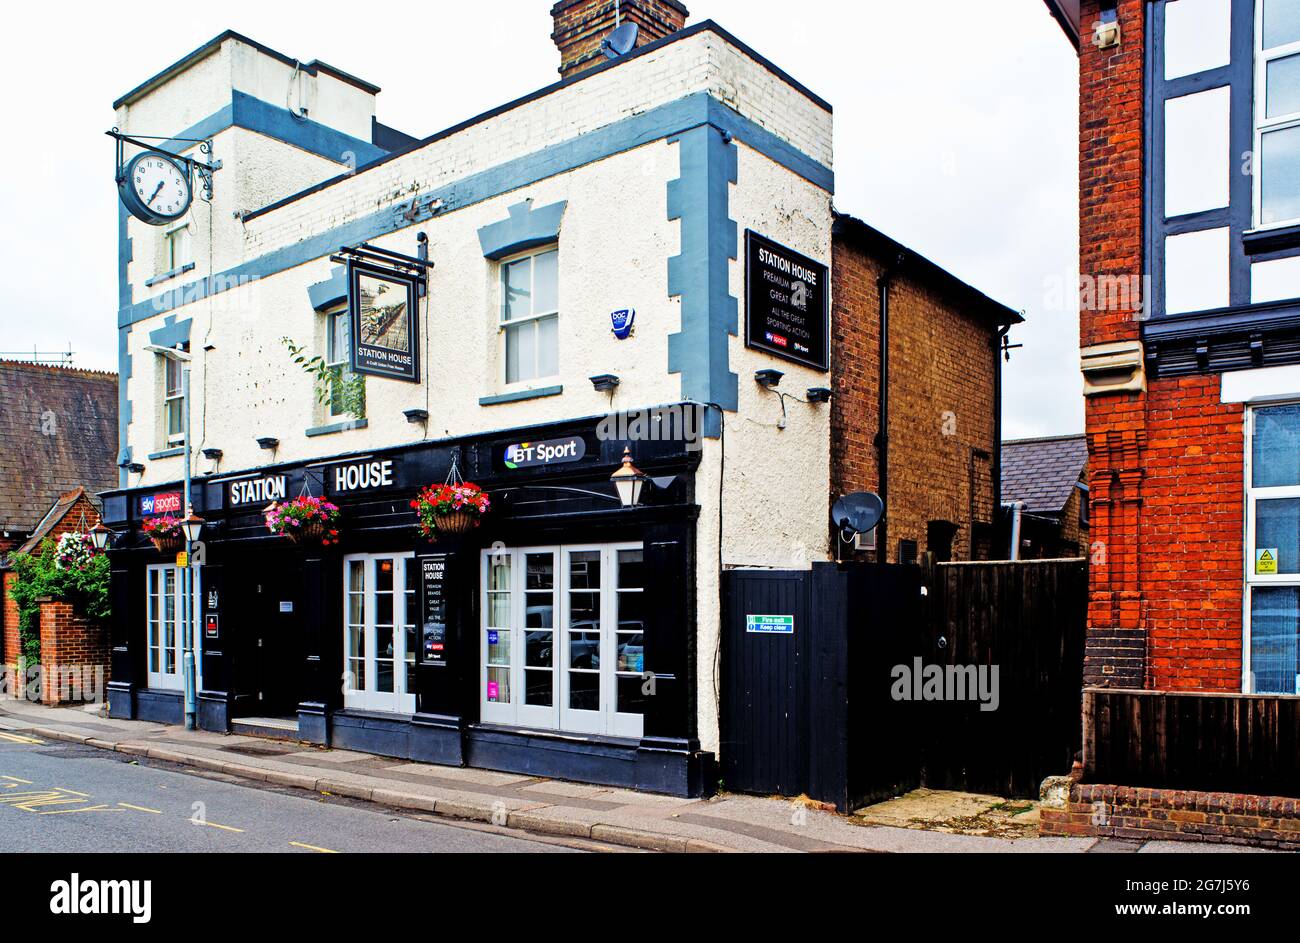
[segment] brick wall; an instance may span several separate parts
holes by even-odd
[[[1300,799],[1221,793],[1192,792],[1076,783],[1071,786],[1067,801],[1060,807],[1044,806],[1040,812],[1040,836],[1091,836],[1143,840],[1206,841],[1300,851]]]
[[[634,22],[639,26],[638,47],[683,29],[688,13],[686,7],[674,0],[562,0],[554,4],[552,11],[554,30],[552,37],[561,53],[560,74],[565,78],[605,61],[599,45],[617,26],[616,7],[622,22]]]
[[[960,525],[953,542],[953,560],[988,557],[987,540],[972,552],[973,525],[993,523],[994,375],[993,326],[967,312],[960,300],[904,271],[890,285],[890,388],[888,516],[888,561],[897,562],[899,540],[915,541],[920,552],[927,550],[927,523],[942,520]],[[832,278],[834,295],[832,384],[837,393],[832,406],[832,483],[834,494],[879,490],[876,438],[879,427],[879,282],[884,262],[842,238],[835,240]]]
[[[41,663],[42,671],[42,699],[45,703],[82,702],[88,700],[91,691],[102,698],[109,675],[109,644],[107,627],[78,614],[70,603],[50,600],[40,604]],[[77,682],[88,685],[88,689],[79,694],[77,688],[64,688],[60,681],[60,670],[65,672],[78,669]],[[97,669],[103,672],[97,676],[90,674]]]
[[[0,665],[15,665],[21,652],[19,636],[18,612],[17,603],[11,598],[10,587],[17,577],[13,572],[4,572],[0,596],[3,600],[3,631],[0,635]]]
[[[1220,404],[1218,375],[1150,380],[1147,392],[1095,395],[1086,400],[1086,425],[1090,450],[1092,567],[1085,683],[1094,686],[1196,690],[1241,690],[1243,468],[1242,407]],[[1080,53],[1080,265],[1085,280],[1143,274],[1143,0],[1120,0],[1119,11],[1124,38],[1118,49],[1100,50],[1086,43]],[[1138,339],[1141,333],[1136,298],[1132,306],[1081,311],[1081,346]],[[1088,0],[1081,11],[1084,25],[1098,20],[1098,2]]]

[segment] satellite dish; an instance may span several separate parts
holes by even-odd
[[[628,22],[619,26],[607,37],[601,42],[601,50],[608,59],[616,59],[627,54],[635,48],[639,33],[639,26],[633,22]]]
[[[858,535],[868,533],[878,525],[884,516],[885,509],[882,499],[875,493],[865,492],[846,495],[836,501],[832,510],[832,519],[836,526],[840,528],[843,539],[848,542]]]

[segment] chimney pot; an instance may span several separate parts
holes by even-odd
[[[639,26],[638,48],[670,35],[684,28],[690,11],[678,0],[558,0],[551,9],[554,27],[552,38],[560,52],[561,60],[559,70],[562,78],[567,78],[607,61],[599,46],[620,23],[633,22]]]

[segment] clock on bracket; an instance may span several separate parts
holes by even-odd
[[[149,225],[164,225],[185,216],[192,202],[193,196],[188,168],[168,155],[158,151],[145,151],[135,156],[126,164],[118,187],[123,204],[132,215]]]

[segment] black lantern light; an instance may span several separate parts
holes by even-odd
[[[633,464],[631,449],[627,447],[624,454],[621,467],[612,474],[610,480],[614,483],[621,503],[624,508],[633,508],[640,504],[644,488],[649,478]]]
[[[111,530],[109,529],[100,521],[91,529],[90,534],[94,548],[98,551],[102,552],[107,550],[113,535]]]
[[[201,518],[191,513],[181,522],[180,526],[184,534],[187,541],[192,544],[198,541],[203,527],[206,522]]]

